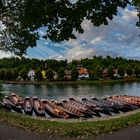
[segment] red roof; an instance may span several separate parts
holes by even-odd
[[[88,74],[88,72],[86,68],[82,68],[79,70],[79,74]]]

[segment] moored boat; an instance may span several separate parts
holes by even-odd
[[[58,118],[62,118],[66,119],[69,118],[69,115],[66,113],[53,102],[43,99],[40,101],[43,103],[45,110],[49,116],[50,115],[51,117]]]
[[[4,96],[4,97],[1,103],[2,108],[4,108],[6,110],[11,111],[11,107],[12,103],[9,98],[8,96]]]
[[[92,104],[97,106],[98,107],[97,110],[98,112],[106,115],[112,115],[110,112],[110,108],[104,106],[99,102],[96,100],[83,98],[82,101],[84,101],[84,102]],[[96,108],[95,109],[96,111]]]
[[[67,100],[69,101],[65,100],[61,102],[68,104],[70,106],[72,106],[78,110],[86,116],[84,117],[93,117],[93,115],[97,115],[96,112],[92,111],[94,110],[89,109],[83,105],[69,100]]]
[[[120,106],[119,110],[120,108],[120,111],[125,112],[130,111],[134,109],[133,106],[126,104],[123,102],[119,100],[114,99],[110,97],[109,97],[105,98],[105,99],[111,102],[119,105]]]
[[[85,115],[77,109],[74,107],[70,105],[65,102],[59,102],[55,101],[55,104],[58,106],[69,115],[70,118],[76,118],[85,117]]]
[[[11,99],[9,96],[5,96],[6,101],[7,99],[6,103],[7,101],[9,105],[10,103],[11,109],[12,110],[19,113],[24,113],[22,111],[22,107],[17,101],[16,103],[12,100]]]
[[[34,111],[37,117],[38,116],[44,117],[45,115],[45,109],[42,103],[38,98],[39,97],[32,97],[31,100]]]
[[[13,104],[18,105],[23,103],[23,99],[21,97],[14,93],[11,93],[9,96],[9,98],[12,102]]]
[[[91,104],[90,104],[81,100],[77,100],[73,98],[69,98],[69,101],[66,101],[77,107],[81,108],[83,112],[83,108],[85,111],[87,112],[85,112],[87,116],[92,116],[92,115],[100,117],[101,115],[100,116],[98,109],[100,109],[96,107],[98,106]]]
[[[25,97],[25,99],[23,101],[23,107],[25,114],[32,115],[33,109],[32,103],[30,97]]]

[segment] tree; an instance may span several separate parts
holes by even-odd
[[[55,42],[61,42],[59,41],[69,40],[69,38],[76,39],[76,37],[73,31],[80,33],[85,32],[81,25],[84,19],[90,20],[94,26],[107,25],[109,20],[112,20],[114,15],[117,15],[118,6],[124,8],[127,4],[132,3],[138,8],[140,3],[138,0],[133,0],[131,3],[130,0],[109,0],[111,1],[105,0],[77,0],[76,3],[71,3],[70,0],[15,0],[2,0],[0,3],[0,20],[6,28],[1,32],[0,38],[1,42],[0,47],[1,45],[2,49],[9,50],[21,56],[22,54],[26,53],[27,47],[36,47],[36,41],[41,37],[46,38],[44,39],[49,39]],[[39,27],[46,27],[45,35],[41,36],[38,32]],[[139,26],[140,21],[136,24]],[[140,14],[137,15],[140,17]]]
[[[54,76],[54,74],[53,69],[49,68],[47,71],[46,76],[47,74],[47,79],[50,80],[52,80]]]
[[[137,64],[134,68],[134,73],[138,78],[140,75],[140,68]]]
[[[64,72],[64,68],[62,67],[60,67],[58,71],[58,76],[60,80],[64,80],[65,73]]]
[[[98,64],[95,68],[95,70],[93,72],[96,77],[101,78],[102,76],[102,69]]]
[[[0,69],[0,78],[1,80],[5,80],[5,70],[4,69]]]
[[[5,69],[5,79],[8,80],[13,80],[13,71],[10,69]]]
[[[23,80],[26,80],[27,78],[27,72],[26,68],[23,67],[20,71],[19,73],[19,77],[20,75],[22,79],[23,77]]]
[[[131,65],[128,65],[126,68],[126,72],[130,77],[133,73],[133,71]]]
[[[13,80],[16,80],[18,77],[18,71],[15,67],[13,70]]]
[[[113,66],[110,65],[108,69],[108,73],[112,80],[114,77]]]
[[[118,66],[118,73],[122,78],[125,74],[125,69],[123,65],[119,65],[121,66]]]
[[[75,68],[73,68],[71,74],[71,79],[73,80],[77,80],[78,78],[79,73],[77,69]]]
[[[43,79],[42,76],[41,69],[38,67],[35,72],[35,76],[37,80],[42,80]]]

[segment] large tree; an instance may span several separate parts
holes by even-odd
[[[48,39],[59,42],[65,40],[69,40],[69,38],[76,39],[75,32],[83,33],[84,31],[81,25],[84,19],[90,20],[94,26],[98,26],[102,24],[107,25],[109,20],[112,20],[114,15],[117,15],[118,6],[124,8],[128,4],[129,4],[131,0],[78,0],[74,3],[71,3],[70,0],[0,0],[0,21],[4,26],[4,30],[1,31],[0,36],[0,48],[5,50],[9,50],[19,55],[26,53],[27,47],[36,47],[36,42],[39,38],[38,29],[41,27],[46,27],[46,32],[43,38]],[[132,3],[139,8],[139,3],[140,4],[139,0],[134,0],[130,3]],[[139,26],[139,22],[136,24]],[[140,17],[139,13],[138,16]]]

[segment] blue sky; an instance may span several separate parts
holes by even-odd
[[[109,21],[109,25],[108,26],[102,25],[99,27],[95,27],[89,22],[91,21],[84,20],[82,24],[85,33],[81,34],[76,33],[77,37],[76,41],[71,39],[68,41],[64,41],[60,43],[54,43],[48,40],[44,40],[43,38],[37,41],[37,47],[35,48],[29,48],[27,51],[27,57],[43,59],[67,59],[70,61],[73,59],[79,59],[88,57],[89,58],[93,56],[94,55],[100,55],[104,56],[109,55],[113,57],[120,56],[127,58],[134,59],[139,59],[140,61],[140,29],[135,25],[138,20],[137,14],[137,10],[134,7],[128,6],[124,9],[118,8],[118,15],[113,17],[115,18],[111,21]],[[39,31],[40,35],[43,35],[45,31],[45,28],[40,28]],[[2,52],[0,52],[0,57],[9,56],[12,54],[6,54]]]

